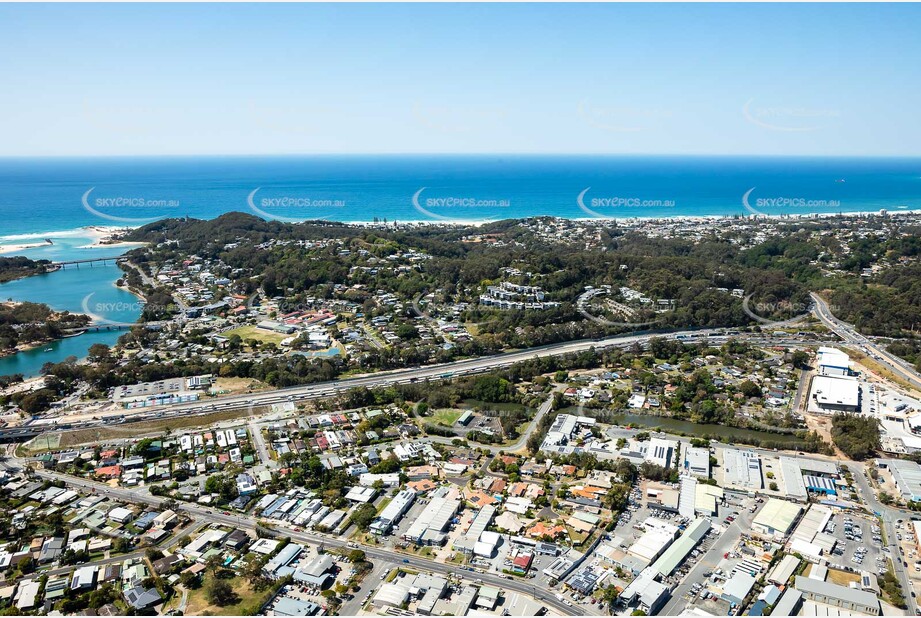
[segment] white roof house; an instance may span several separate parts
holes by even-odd
[[[110,519],[119,523],[125,523],[129,521],[133,518],[133,512],[127,508],[121,507],[116,507],[108,512],[107,517]]]

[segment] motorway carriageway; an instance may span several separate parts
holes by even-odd
[[[328,397],[356,388],[371,388],[396,384],[406,384],[429,380],[448,379],[460,376],[482,373],[506,367],[531,359],[583,352],[593,348],[599,350],[614,347],[628,347],[635,344],[643,344],[653,337],[681,338],[690,344],[702,337],[718,345],[731,338],[717,330],[678,331],[670,334],[651,333],[555,344],[457,362],[381,372],[344,379],[290,387],[263,392],[227,396],[214,401],[202,401],[145,408],[134,413],[107,416],[100,420],[93,420],[58,423],[57,419],[34,422],[24,428],[42,431],[50,426],[57,430],[85,428],[128,422],[138,422],[183,415],[198,415],[244,408],[258,408],[281,403]],[[816,341],[805,342],[786,340],[772,340],[763,336],[751,342],[760,345],[815,345],[825,343]],[[739,333],[736,337],[745,338],[748,333]]]

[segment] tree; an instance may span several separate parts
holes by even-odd
[[[209,602],[222,607],[236,603],[239,599],[232,586],[225,579],[214,578],[211,583],[207,591],[207,597]]]
[[[366,555],[364,551],[359,549],[354,549],[349,553],[348,557],[350,562],[354,564],[363,563],[366,559]]]
[[[376,508],[370,504],[362,504],[354,511],[350,517],[352,522],[361,530],[367,530],[377,514]]]
[[[206,559],[205,564],[206,568],[213,574],[216,574],[218,570],[222,569],[223,564],[223,560],[219,554],[212,554]]]
[[[756,384],[750,380],[746,380],[741,383],[739,387],[741,392],[748,398],[760,398],[762,395],[762,391],[760,387]]]
[[[91,345],[88,351],[88,355],[89,359],[98,362],[107,359],[111,351],[108,345],[100,343],[96,343]]]
[[[778,484],[775,482],[773,481],[769,483],[769,489],[772,491],[778,491]]]
[[[618,600],[619,596],[618,589],[614,586],[609,586],[604,589],[602,596],[602,601],[612,608]]]
[[[881,440],[878,420],[874,417],[864,417],[843,413],[837,413],[833,416],[831,435],[836,446],[850,458],[856,460],[863,460],[873,456],[881,447]]]
[[[184,588],[189,589],[195,589],[200,585],[201,581],[199,576],[187,571],[183,571],[180,576],[180,583]]]
[[[131,540],[123,537],[116,537],[114,541],[112,546],[113,552],[118,553],[126,553],[130,551],[132,547],[132,543]]]
[[[809,354],[802,350],[797,350],[793,352],[791,357],[791,361],[794,367],[800,368],[804,368],[809,359]]]

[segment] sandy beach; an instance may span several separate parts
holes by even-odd
[[[80,249],[99,248],[124,248],[141,246],[145,243],[135,242],[127,242],[119,240],[123,235],[130,231],[130,229],[116,227],[94,226],[89,226],[82,229],[87,237],[92,239],[92,243],[76,247]]]
[[[87,244],[76,247],[78,249],[109,248],[127,249],[141,246],[145,243],[133,242],[127,242],[119,240],[132,228],[97,226],[87,226],[78,229],[54,232],[49,232],[6,237],[7,243],[0,243],[0,255],[5,255],[23,252],[32,249],[42,248],[56,245],[61,243],[54,241],[64,238],[86,238],[91,241]]]
[[[0,254],[4,254],[20,252],[26,250],[40,247],[49,246],[50,243],[44,242],[39,243],[19,244],[12,244],[0,245]]]

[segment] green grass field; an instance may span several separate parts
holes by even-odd
[[[448,427],[452,427],[458,419],[466,410],[454,409],[438,409],[433,412],[430,418],[434,423]]]
[[[258,328],[254,325],[245,326],[225,332],[223,335],[228,337],[234,335],[238,335],[245,342],[249,339],[254,339],[263,342],[270,342],[278,344],[289,336],[283,334]]]

